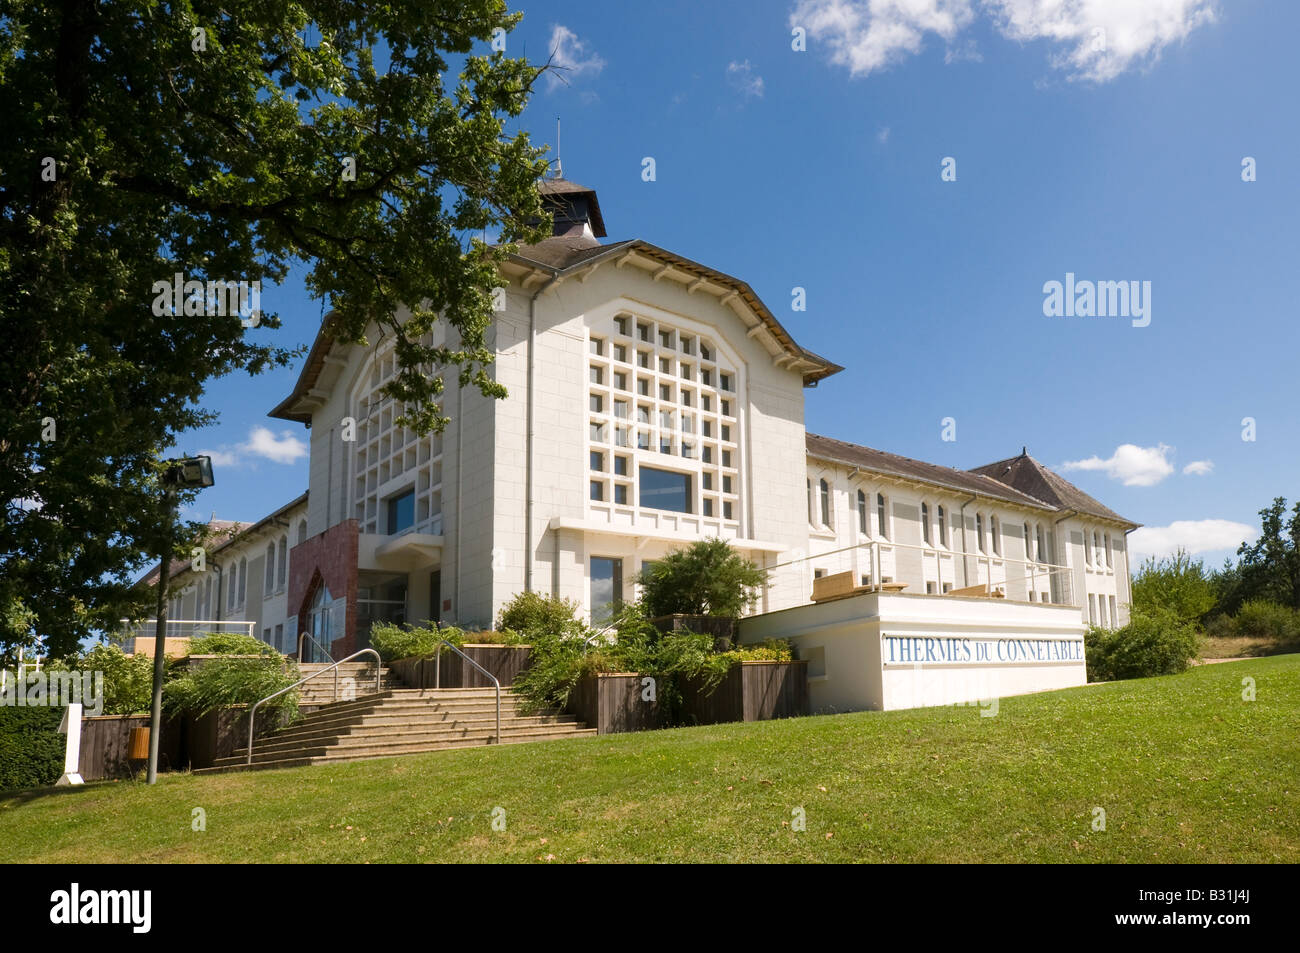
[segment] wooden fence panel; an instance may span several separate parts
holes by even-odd
[[[502,688],[507,688],[513,684],[514,679],[531,661],[531,646],[506,646],[490,644],[470,644],[460,647],[464,652],[499,679]],[[493,682],[455,653],[443,650],[438,680],[440,688],[491,688]],[[438,663],[433,659],[408,658],[386,663],[407,688],[434,688]]]

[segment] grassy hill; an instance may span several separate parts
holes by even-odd
[[[982,717],[978,706],[851,714],[467,750],[323,767],[213,776],[163,775],[154,789],[132,782],[0,795],[0,861],[106,862],[736,861],[1051,862],[1299,862],[1300,858],[1300,654],[1199,667],[1183,675],[1094,686],[1002,700],[995,717]],[[206,813],[206,832],[191,830],[195,807]],[[795,807],[806,812],[806,831],[791,830]],[[1256,701],[1242,700],[1245,677],[1255,680]],[[1097,807],[1105,809],[1106,831],[1092,830]],[[505,831],[493,830],[492,814],[503,808]]]

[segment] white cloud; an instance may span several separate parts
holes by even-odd
[[[764,81],[761,75],[755,73],[748,59],[740,63],[733,61],[728,64],[726,72],[728,83],[737,90],[747,99],[751,97],[761,98],[764,93]]]
[[[827,45],[832,63],[848,67],[851,76],[866,75],[921,51],[928,33],[948,43],[945,62],[980,58],[973,46],[955,47],[953,41],[982,11],[1005,37],[1018,42],[1041,40],[1053,45],[1047,59],[1052,66],[1067,73],[1069,78],[1105,82],[1136,65],[1155,61],[1167,45],[1184,40],[1195,28],[1215,21],[1214,0],[920,0],[799,0],[790,17],[790,26],[803,26],[812,38]]]
[[[790,17],[790,25],[803,27],[816,41],[824,41],[830,49],[831,63],[848,67],[851,76],[865,75],[893,64],[907,55],[920,52],[923,47],[925,35],[930,32],[949,42],[974,19],[970,0],[799,0]]]
[[[877,142],[883,145],[887,142],[890,136],[891,130],[887,125],[879,128],[876,136]]]
[[[560,24],[553,25],[549,46],[551,53],[551,64],[557,68],[546,72],[548,89],[553,90],[562,83],[567,83],[585,74],[598,75],[607,63],[593,51],[589,52],[586,43],[578,38],[571,30]]]
[[[1213,471],[1214,465],[1212,461],[1208,460],[1199,460],[1187,464],[1182,470],[1183,474],[1192,475],[1208,475]]]
[[[1167,458],[1173,448],[1163,444],[1154,447],[1144,448],[1129,443],[1118,446],[1110,458],[1104,459],[1094,456],[1083,460],[1067,462],[1061,465],[1063,470],[1099,471],[1111,478],[1121,480],[1125,486],[1153,486],[1174,472],[1174,468]]]
[[[309,449],[306,443],[293,435],[292,430],[283,430],[278,437],[268,428],[260,426],[250,429],[248,440],[233,447],[227,445],[215,450],[203,450],[199,453],[211,458],[214,467],[236,467],[249,457],[258,457],[282,464],[291,464],[308,455]]]
[[[307,444],[293,435],[289,430],[283,430],[278,438],[266,427],[255,427],[250,432],[249,439],[240,449],[251,455],[263,457],[277,463],[288,464],[308,455],[309,450]]]
[[[973,38],[955,46],[949,46],[945,51],[944,61],[947,66],[958,62],[983,62],[983,56],[979,51]]]
[[[1129,537],[1129,546],[1134,553],[1143,556],[1160,556],[1171,555],[1181,548],[1193,555],[1204,552],[1234,550],[1243,542],[1253,541],[1259,531],[1249,525],[1222,519],[1205,519],[1192,521],[1175,521],[1165,527],[1142,527],[1132,532]]]

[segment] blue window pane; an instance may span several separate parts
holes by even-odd
[[[672,472],[643,466],[639,468],[639,504],[643,507],[687,513],[693,513],[693,495],[690,474]]]

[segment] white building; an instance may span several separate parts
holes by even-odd
[[[1135,527],[1025,454],[969,471],[941,467],[805,433],[803,391],[843,368],[801,347],[745,282],[638,239],[600,244],[606,232],[595,191],[558,179],[541,184],[555,210],[555,235],[512,256],[502,269],[506,305],[488,335],[497,358],[489,370],[510,396],[493,401],[447,374],[443,408],[452,421],[444,434],[421,437],[393,425],[400,409],[378,393],[396,370],[391,338],[371,333],[371,348],[336,343],[326,318],[293,391],[270,415],[310,427],[310,493],[243,533],[220,565],[238,559],[242,612],[258,611],[256,629],[286,651],[296,631],[311,632],[336,658],[365,644],[371,620],[439,620],[489,627],[515,593],[530,589],[575,599],[597,620],[616,602],[634,598],[636,577],[645,564],[690,541],[720,535],[770,574],[758,609],[768,612],[809,604],[813,577],[850,571],[859,584],[885,583],[915,596],[990,583],[1011,601],[1072,607],[1080,623],[1124,624],[1130,591],[1125,533]],[[207,602],[177,608],[203,617]]]

